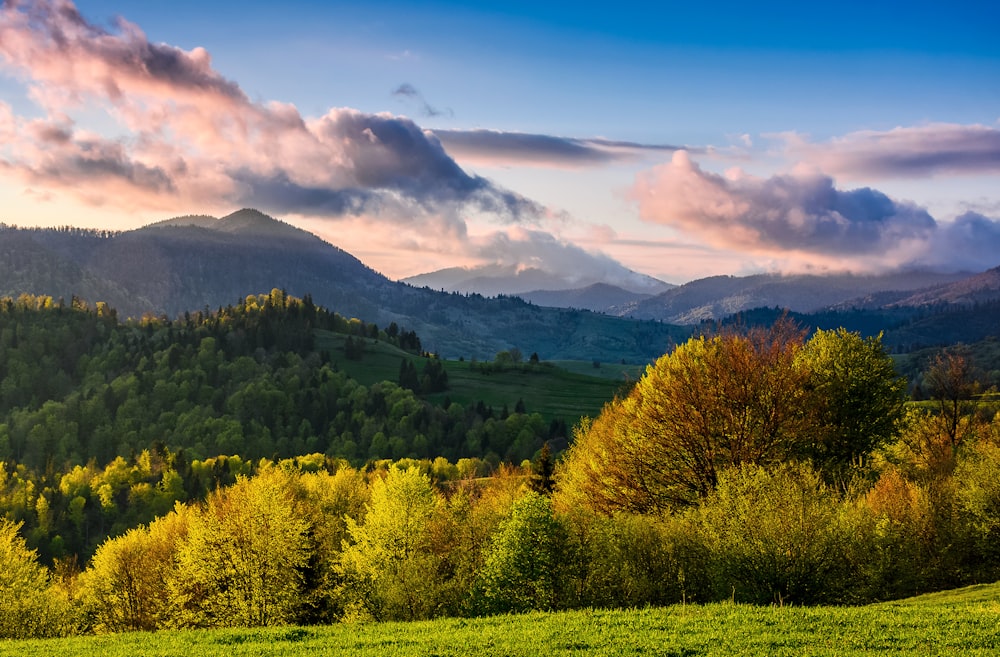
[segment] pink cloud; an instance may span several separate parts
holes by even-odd
[[[996,265],[994,254],[1000,250],[1000,223],[982,216],[941,224],[915,204],[893,200],[875,189],[838,190],[831,177],[818,173],[802,172],[761,178],[734,171],[721,175],[702,170],[685,152],[677,152],[670,163],[640,174],[631,190],[643,221],[671,227],[713,246],[760,258],[770,258],[778,270],[800,269],[881,270],[920,265],[955,268]],[[983,255],[974,263],[969,259],[971,253]]]
[[[431,215],[469,207],[509,221],[534,220],[543,214],[541,206],[485,179],[465,172],[445,153],[438,140],[407,119],[386,114],[370,115],[347,109],[333,109],[318,119],[306,120],[292,104],[252,102],[238,85],[213,69],[208,51],[151,43],[139,27],[120,18],[112,32],[88,22],[68,0],[29,0],[5,3],[0,10],[0,62],[26,84],[30,96],[46,114],[40,123],[6,113],[0,119],[0,129],[14,134],[13,144],[0,154],[5,170],[27,182],[91,200],[97,198],[126,207],[163,207],[171,203],[218,205],[256,205],[275,212],[339,216],[386,211],[420,221]],[[82,110],[104,112],[123,134],[97,134],[76,126]]]
[[[907,178],[943,175],[973,175],[1000,172],[1000,129],[990,126],[936,123],[921,126],[901,127],[886,131],[859,131],[822,143],[812,143],[798,135],[787,141],[787,147],[791,154],[835,175],[881,178]]]

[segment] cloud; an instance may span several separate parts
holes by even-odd
[[[403,83],[392,92],[393,96],[409,100],[416,103],[424,116],[428,117],[449,116],[454,116],[454,112],[450,109],[441,110],[430,105],[419,91],[412,85],[408,83]]]
[[[538,220],[546,211],[541,205],[461,169],[433,136],[408,119],[387,114],[368,114],[336,107],[320,118],[305,119],[292,104],[252,102],[239,86],[212,69],[210,56],[202,47],[187,51],[169,45],[150,43],[140,28],[119,18],[111,31],[88,22],[68,0],[26,0],[6,3],[0,9],[0,62],[21,79],[45,116],[38,120],[15,115],[6,105],[0,117],[0,130],[13,138],[0,151],[0,164],[6,172],[39,187],[128,207],[163,207],[180,202],[190,205],[261,205],[273,213],[293,212],[334,217],[389,208],[416,221],[436,213],[452,214],[467,210],[485,212],[509,222]],[[96,111],[105,112],[121,134],[110,136],[106,128],[99,134],[76,124],[76,114],[91,118]]]
[[[900,127],[886,131],[859,131],[822,143],[811,143],[795,134],[787,138],[790,153],[836,175],[876,178],[914,178],[944,175],[967,175],[1000,173],[1000,129],[988,126],[935,123],[917,127]]]
[[[487,263],[516,270],[537,269],[562,279],[566,289],[588,286],[599,281],[633,290],[662,292],[662,284],[629,269],[616,260],[601,252],[587,250],[544,231],[527,229],[520,226],[514,226],[502,231],[497,231],[473,242],[474,256]]]
[[[489,165],[513,164],[522,165],[580,167],[610,164],[615,162],[634,159],[645,153],[673,152],[683,147],[668,145],[651,145],[595,138],[583,139],[536,134],[478,129],[474,130],[433,130],[434,134],[452,156],[464,161],[477,162]]]
[[[966,212],[951,222],[941,222],[936,235],[923,261],[932,266],[977,271],[1000,266],[1000,218],[991,218],[975,212]]]
[[[698,237],[710,245],[749,254],[780,259],[785,267],[797,265],[831,269],[875,270],[920,265],[968,269],[970,252],[982,255],[979,260],[989,266],[990,254],[1000,253],[1000,223],[970,212],[952,223],[940,223],[915,204],[893,200],[877,190],[866,188],[845,191],[835,188],[833,178],[817,173],[797,173],[760,178],[733,171],[724,176],[704,171],[683,151],[676,153],[670,163],[640,174],[632,190],[643,220],[668,226]]]

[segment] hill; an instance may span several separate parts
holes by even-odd
[[[444,293],[389,280],[344,251],[307,232],[254,210],[245,209],[219,219],[202,216],[180,217],[123,233],[96,231],[4,228],[0,240],[0,277],[9,296],[29,293],[68,298],[73,295],[93,301],[106,300],[124,316],[138,317],[148,313],[173,317],[189,312],[233,304],[246,296],[278,288],[297,296],[311,295],[315,302],[345,315],[383,326],[396,322],[419,332],[426,348],[446,356],[484,359],[513,347],[550,359],[561,358],[591,360],[645,362],[663,353],[670,345],[687,336],[688,330],[652,322],[640,323],[578,311],[541,308],[516,298]]]

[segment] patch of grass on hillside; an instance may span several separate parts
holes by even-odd
[[[589,376],[608,379],[621,383],[638,381],[646,370],[646,365],[611,363],[596,361],[562,360],[548,362],[555,366],[568,371]]]
[[[837,657],[861,655],[996,655],[1000,642],[1000,609],[993,585],[994,596],[960,605],[928,599],[918,604],[873,605],[865,607],[759,607],[732,604],[680,605],[659,609],[542,613],[474,619],[444,619],[430,622],[339,625],[327,627],[176,631],[51,640],[0,642],[0,654],[23,657],[100,655],[104,657],[275,656],[297,657],[314,654],[371,657],[465,656],[475,655],[559,657],[565,655],[657,655],[677,657],[705,656],[810,655]]]
[[[446,361],[445,365],[449,378],[449,391],[428,396],[430,400],[440,402],[446,397],[464,405],[473,404],[480,400],[498,410],[505,405],[512,413],[518,400],[523,400],[527,412],[540,414],[548,420],[562,418],[571,426],[584,416],[596,416],[607,401],[611,401],[625,382],[574,373],[551,365],[527,366],[499,372],[483,373],[468,362]]]
[[[627,382],[623,373],[636,366],[604,365],[596,370],[590,362],[585,364],[594,374],[587,372],[580,361],[561,361],[557,364],[544,362],[536,366],[526,365],[499,372],[484,373],[470,361],[444,360],[443,364],[448,374],[449,387],[447,391],[426,396],[432,403],[441,403],[447,398],[464,406],[482,401],[499,412],[505,404],[512,413],[518,401],[523,399],[527,412],[541,414],[546,420],[561,419],[571,426],[584,416],[595,416]],[[344,357],[345,335],[322,331],[317,333],[317,348],[330,352],[339,369],[366,386],[385,380],[398,382],[401,359],[408,358],[420,373],[426,361],[423,357],[404,351],[384,342],[367,339],[360,360],[349,360]],[[574,363],[572,371],[559,365]],[[611,368],[606,372],[600,372],[606,367]],[[604,376],[609,373],[621,376]]]
[[[1000,582],[991,584],[978,584],[961,588],[925,594],[893,602],[882,603],[887,606],[901,605],[916,606],[965,605],[969,604],[992,603],[1000,606]]]

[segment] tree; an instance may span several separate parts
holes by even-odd
[[[851,528],[846,522],[838,495],[825,487],[817,473],[806,465],[789,465],[773,468],[746,465],[723,473],[718,487],[694,513],[706,546],[712,555],[712,573],[717,599],[730,598],[754,604],[810,604],[836,602],[850,580],[851,560],[848,551]]]
[[[476,589],[477,611],[488,614],[527,611],[535,609],[552,610],[562,607],[565,601],[565,574],[563,564],[568,543],[566,529],[554,513],[550,499],[533,491],[526,494],[514,503],[509,516],[500,526],[489,547]]]
[[[99,631],[150,631],[164,627],[173,615],[167,582],[181,574],[175,573],[178,550],[187,533],[190,514],[187,507],[179,505],[174,511],[146,526],[133,529],[121,536],[108,540],[99,547],[84,577],[82,597],[94,619],[95,629]]]
[[[341,563],[347,582],[346,593],[352,600],[355,614],[380,620],[425,618],[432,615],[436,606],[434,588],[440,583],[437,571],[438,559],[430,550],[430,523],[439,502],[429,479],[414,466],[405,470],[393,465],[383,479],[377,479],[371,486],[371,498],[366,507],[363,524],[347,518],[347,530],[351,541],[345,542]]]
[[[68,604],[50,588],[46,570],[37,561],[35,552],[28,549],[24,540],[19,533],[23,523],[15,523],[0,517],[0,638],[16,639],[55,636],[65,633],[69,615]]]
[[[401,359],[398,381],[399,386],[408,390],[415,391],[419,390],[420,386],[420,379],[415,367],[410,359],[405,357]]]
[[[828,475],[842,476],[847,468],[897,435],[905,413],[904,399],[905,379],[896,374],[892,361],[881,343],[881,336],[866,338],[841,328],[828,331],[818,330],[805,345],[798,359],[798,365],[808,373],[806,383],[817,429],[810,434],[815,438],[805,453]]]
[[[309,559],[308,521],[297,514],[292,475],[276,467],[265,467],[252,480],[240,475],[232,487],[217,490],[210,496],[204,508],[191,519],[187,537],[179,549],[178,562],[180,576],[174,583],[174,603],[180,608],[181,624],[199,626],[264,626],[290,623],[294,620],[302,585],[302,572]]]
[[[974,379],[971,362],[961,351],[947,350],[938,354],[923,377],[932,398],[938,402],[940,418],[944,425],[944,431],[950,440],[952,447],[957,447],[963,438],[960,431],[963,417],[971,414],[975,407],[973,399],[979,391],[979,383]]]
[[[595,420],[582,423],[560,473],[560,496],[608,514],[621,509],[639,512],[662,511],[696,503],[714,490],[720,470],[743,465],[765,465],[799,459],[813,460],[828,479],[843,478],[847,469],[897,434],[903,416],[902,379],[897,376],[879,338],[864,338],[844,330],[818,332],[807,343],[792,322],[782,319],[769,329],[754,328],[742,334],[729,331],[709,338],[693,338],[650,366],[629,395],[609,403]]]
[[[547,440],[541,448],[537,461],[533,466],[533,472],[530,484],[532,490],[544,495],[551,494],[555,485],[554,474],[555,466],[550,446]]]
[[[628,510],[641,512],[658,511],[694,504],[714,490],[721,469],[746,464],[762,464],[780,461],[799,451],[811,428],[806,407],[805,374],[795,363],[802,346],[802,332],[784,319],[769,329],[755,328],[742,335],[731,331],[710,338],[693,338],[650,366],[629,395],[605,406],[597,420],[580,426],[564,466],[562,487],[582,497],[590,507],[605,511]]]

